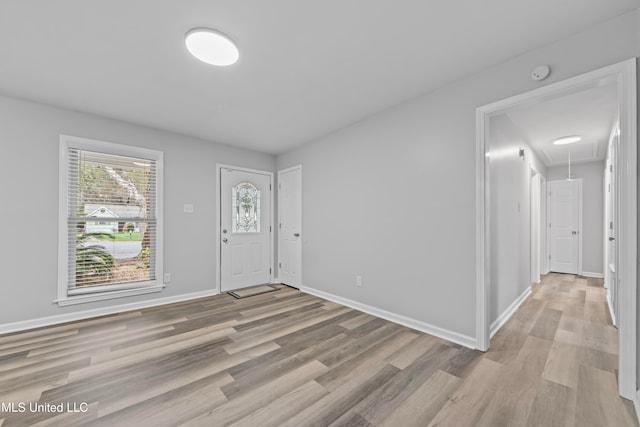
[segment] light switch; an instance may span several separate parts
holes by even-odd
[[[190,214],[194,213],[194,205],[192,204],[184,204],[184,213]]]

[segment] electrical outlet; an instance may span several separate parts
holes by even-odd
[[[194,213],[194,205],[192,204],[184,204],[184,213],[186,213],[190,214]]]
[[[355,286],[360,287],[362,287],[362,276],[356,276],[356,279]]]
[[[169,273],[164,273],[163,282],[165,283],[169,283],[171,280],[171,274]]]

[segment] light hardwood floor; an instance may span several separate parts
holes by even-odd
[[[0,337],[0,402],[6,405],[0,413],[0,426],[225,426],[578,426],[638,426],[632,404],[616,395],[617,333],[610,322],[601,281],[550,273],[491,342],[491,350],[484,354],[282,286],[279,291],[239,300],[224,295],[25,332]],[[85,412],[30,412],[29,402],[53,405],[61,403]],[[8,403],[14,403],[16,412],[7,412]],[[26,403],[25,412],[20,412],[19,402]]]

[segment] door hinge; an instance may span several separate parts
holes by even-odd
[[[281,183],[279,183],[278,188],[281,189]]]
[[[612,174],[613,169],[612,171],[612,166],[610,163],[609,168],[609,169]]]
[[[283,263],[279,262],[279,268],[282,268],[282,264]]]
[[[279,224],[279,228],[281,229],[282,228],[282,224],[280,222]]]
[[[271,183],[269,187],[270,189],[271,190],[272,190],[272,186]]]
[[[272,232],[272,226],[270,226],[270,232]]]

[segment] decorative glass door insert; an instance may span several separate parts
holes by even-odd
[[[260,232],[261,198],[261,192],[256,186],[249,182],[242,182],[232,188],[232,233],[251,233]]]

